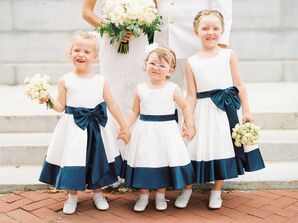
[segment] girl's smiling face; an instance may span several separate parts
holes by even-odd
[[[219,40],[223,33],[223,29],[221,20],[216,16],[212,15],[205,15],[200,19],[196,33],[201,40],[202,46],[202,47],[207,48],[212,48],[217,46]]]
[[[173,70],[170,66],[170,65],[165,59],[161,58],[158,57],[157,53],[154,52],[150,54],[147,61],[145,64],[145,68],[152,82],[161,82],[166,81],[167,77],[170,77],[172,74]]]
[[[80,38],[74,42],[71,50],[70,55],[72,61],[76,69],[80,71],[86,71],[88,72],[92,64],[95,60],[97,58],[97,54],[95,52],[95,48],[93,40]]]

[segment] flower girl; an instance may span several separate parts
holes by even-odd
[[[103,76],[93,73],[90,67],[97,57],[98,49],[98,43],[96,38],[91,34],[84,32],[80,32],[73,36],[70,46],[69,55],[74,66],[74,71],[66,74],[60,79],[58,86],[58,99],[50,98],[53,103],[53,109],[59,112],[64,112],[55,129],[46,156],[39,181],[50,184],[57,188],[70,191],[68,199],[64,205],[63,212],[66,214],[71,214],[75,212],[77,205],[77,190],[91,189],[95,191],[93,198],[96,208],[100,210],[106,210],[109,206],[106,200],[103,196],[100,188],[104,186],[109,185],[117,181],[121,169],[122,159],[116,145],[115,140],[116,136],[112,134],[109,124],[106,107],[107,107],[120,126],[120,135],[124,139],[130,136],[119,108],[110,91],[109,85]]]
[[[188,144],[188,148],[196,176],[195,183],[201,183],[215,181],[210,195],[209,204],[209,208],[214,209],[220,208],[222,204],[221,195],[221,189],[223,185],[223,180],[237,177],[247,171],[255,171],[264,168],[263,160],[257,145],[245,147],[234,145],[231,134],[232,130],[242,117],[242,122],[253,122],[253,117],[249,110],[247,94],[244,83],[239,72],[237,55],[230,49],[223,49],[218,46],[218,42],[223,33],[224,25],[224,20],[222,14],[216,10],[203,10],[198,13],[194,20],[194,30],[201,42],[201,48],[198,53],[188,58],[186,68],[187,96],[195,115],[195,122],[197,133],[193,139]],[[240,101],[242,106],[242,113],[237,111],[240,107]]]
[[[150,46],[148,54],[145,61],[145,68],[148,75],[148,81],[137,85],[134,96],[134,101],[132,109],[127,121],[129,128],[134,124],[130,141],[125,151],[123,171],[121,175],[125,180],[126,185],[129,187],[140,189],[140,196],[134,207],[134,211],[144,211],[148,204],[149,193],[149,189],[157,190],[155,197],[155,208],[158,210],[167,210],[167,203],[165,197],[166,188],[171,187],[175,189],[180,189],[188,185],[192,184],[193,176],[193,171],[188,152],[185,145],[177,124],[177,113],[175,110],[176,103],[181,109],[184,116],[186,125],[185,136],[190,139],[194,136],[195,132],[192,113],[178,86],[169,80],[175,70],[176,62],[175,53],[166,47],[154,44]],[[136,120],[139,115],[139,119]]]

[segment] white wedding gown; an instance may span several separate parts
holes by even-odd
[[[129,41],[129,54],[119,54],[117,51],[119,44],[118,42],[111,46],[108,35],[104,35],[100,40],[100,51],[99,55],[100,69],[100,74],[105,76],[109,82],[111,89],[113,95],[120,106],[121,110],[125,114],[132,105],[132,98],[133,92],[139,82],[140,83],[146,80],[146,74],[144,70],[145,48],[148,44],[147,36],[143,35],[137,38],[132,37]],[[100,15],[103,15],[103,10],[104,4],[110,1],[118,1],[116,0],[101,0],[98,2],[102,11]]]

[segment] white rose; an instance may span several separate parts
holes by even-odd
[[[46,91],[40,91],[39,96],[39,98],[47,98],[48,96],[48,92]]]
[[[241,145],[241,143],[240,142],[236,140],[234,144],[238,147],[242,146]]]
[[[27,84],[30,82],[30,78],[28,77],[27,76],[24,80],[24,83]]]
[[[133,5],[127,9],[127,16],[130,20],[134,20],[138,19],[141,14],[142,16],[142,9],[139,4],[135,4],[137,5]]]

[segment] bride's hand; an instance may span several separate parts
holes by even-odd
[[[132,34],[132,32],[130,31],[126,31],[126,35],[122,40],[121,42],[126,43],[128,42]]]

